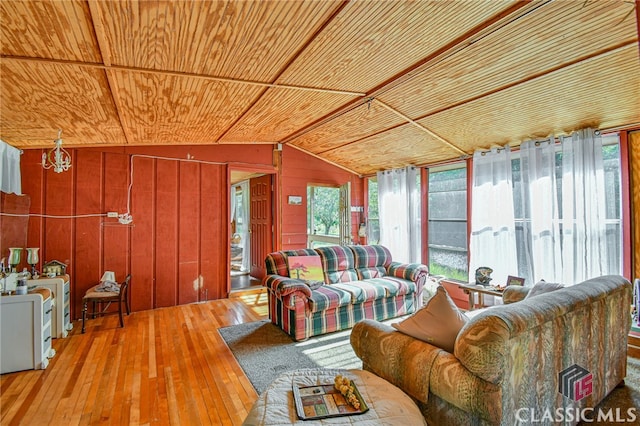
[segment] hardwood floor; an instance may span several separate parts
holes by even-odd
[[[221,327],[266,318],[266,296],[251,294],[234,298],[133,313],[125,319],[125,328],[119,328],[117,315],[87,321],[87,332],[80,334],[81,325],[78,321],[67,338],[54,340],[53,348],[58,352],[46,369],[0,375],[0,421],[2,425],[33,424],[72,425],[111,424],[240,425],[258,396],[217,331]]]

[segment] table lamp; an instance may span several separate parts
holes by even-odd
[[[39,248],[26,248],[27,252],[27,263],[32,266],[31,267],[31,274],[34,278],[38,276],[38,272],[36,269],[36,265],[38,264],[39,260],[39,256],[38,254]]]
[[[9,248],[9,254],[8,263],[11,267],[10,273],[11,272],[17,272],[17,267],[20,263],[21,254],[22,248]]]

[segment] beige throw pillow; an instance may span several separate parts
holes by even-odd
[[[526,299],[542,294],[554,291],[565,287],[561,284],[557,283],[551,283],[541,280],[534,285],[530,290],[525,298]]]
[[[460,330],[468,320],[468,319],[457,307],[446,291],[443,286],[438,286],[436,293],[428,302],[425,306],[420,309],[412,316],[401,322],[392,324],[392,326],[401,332],[417,339],[422,340],[447,351],[453,354],[455,341]]]

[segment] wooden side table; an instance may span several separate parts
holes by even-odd
[[[458,284],[459,288],[463,290],[467,294],[469,298],[469,310],[473,310],[484,306],[484,302],[483,299],[485,294],[493,296],[502,297],[503,292],[498,290],[493,287],[471,284]],[[479,295],[478,296],[478,304],[475,303],[475,294]]]

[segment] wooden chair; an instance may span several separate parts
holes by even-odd
[[[93,305],[92,313],[88,314],[93,318],[116,312],[106,312],[111,303],[117,303],[119,317],[120,327],[124,327],[123,314],[123,304],[128,316],[130,313],[129,298],[129,287],[131,275],[128,275],[125,280],[121,283],[119,292],[97,291],[99,284],[88,289],[83,298],[82,331],[83,335],[85,332],[85,323],[87,312],[87,306],[90,301]],[[96,305],[98,305],[99,310],[96,313]]]

